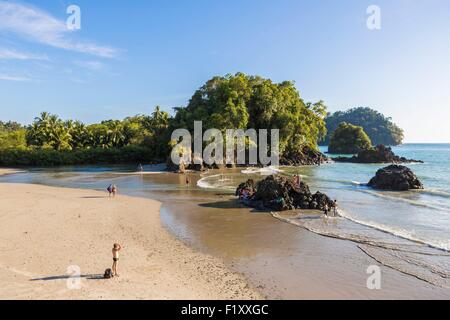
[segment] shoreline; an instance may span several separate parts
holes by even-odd
[[[178,199],[173,191],[150,193],[146,195],[129,194],[126,198],[153,202],[148,198],[159,199],[162,204],[161,213],[157,213],[158,223],[167,235],[200,256],[206,256],[214,259],[230,273],[236,275],[243,280],[243,287],[256,294],[255,298],[282,299],[444,299],[450,298],[450,291],[438,287],[417,279],[413,276],[404,274],[387,266],[381,265],[383,280],[382,290],[369,290],[366,286],[367,277],[366,268],[371,265],[378,265],[377,260],[366,253],[355,243],[350,240],[342,240],[332,239],[279,220],[270,215],[251,214],[247,208],[229,206],[228,197],[224,195],[216,195],[211,198],[211,193],[187,189],[182,198]],[[179,175],[153,175],[145,177],[155,183],[184,184],[184,180],[179,182]],[[57,188],[65,195],[65,190],[75,190],[105,195],[98,188],[70,189],[63,185]],[[109,257],[111,243],[100,249]],[[220,277],[209,282],[216,288],[220,283]],[[91,296],[85,299],[115,299],[108,294],[106,298]],[[222,299],[209,295],[201,299]],[[154,297],[139,296],[140,299],[159,299]],[[179,299],[167,296],[160,299]],[[249,299],[242,297],[235,297],[231,299]],[[257,289],[256,293],[249,287]],[[143,207],[136,210],[141,212]],[[134,299],[134,295],[127,298]],[[64,297],[60,299],[72,299]]]
[[[161,224],[159,211],[161,203],[153,200],[119,195],[111,199],[103,192],[86,189],[75,189],[26,184],[1,184],[0,185],[0,205],[3,209],[0,218],[0,232],[2,240],[0,247],[0,299],[187,299],[259,299],[264,298],[250,286],[242,275],[229,269],[220,259],[197,251],[187,246],[170,234]],[[105,269],[111,267],[111,247],[115,241],[125,246],[118,265],[120,277],[107,280],[101,278]],[[81,277],[70,278],[70,272],[80,269]],[[71,282],[76,288],[72,289]]]
[[[0,176],[19,173],[26,172],[23,170],[16,169],[12,168],[6,168],[0,167]]]

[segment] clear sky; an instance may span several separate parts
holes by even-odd
[[[0,119],[29,123],[41,111],[55,112],[63,118],[74,118],[90,123],[101,120],[151,112],[156,104],[171,112],[173,107],[185,105],[194,91],[213,76],[241,71],[271,78],[276,81],[294,80],[305,101],[324,100],[331,111],[360,106],[372,107],[389,116],[405,130],[407,142],[450,142],[450,1],[446,0],[239,0],[132,0],[62,0],[0,1]],[[81,8],[81,30],[69,31],[66,26],[67,6],[75,4]],[[366,25],[368,6],[373,4],[381,8],[381,30],[369,30]]]

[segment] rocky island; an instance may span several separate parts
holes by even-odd
[[[412,171],[412,170],[404,166],[396,165],[392,165],[378,170],[375,177],[371,179],[367,186],[381,190],[404,191],[421,189],[425,189],[422,183]]]
[[[272,175],[256,184],[251,180],[241,184],[236,191],[236,196],[241,195],[247,191],[248,197],[243,197],[243,202],[249,206],[261,210],[284,211],[298,209],[324,210],[333,208],[336,204],[328,196],[320,192],[312,194],[307,184],[302,181],[296,183],[284,177]]]
[[[378,146],[362,150],[358,152],[356,156],[350,157],[340,157],[332,158],[333,161],[337,162],[360,163],[415,163],[423,163],[423,161],[411,159],[409,159],[395,155],[391,148],[383,145],[378,145]]]

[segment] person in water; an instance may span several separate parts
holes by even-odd
[[[140,164],[138,166],[138,171],[143,172],[144,170],[143,166],[144,165]]]
[[[119,274],[117,272],[117,266],[119,259],[119,253],[122,248],[120,244],[116,243],[113,245],[112,252],[113,257],[112,274],[113,276],[117,276],[118,278]]]

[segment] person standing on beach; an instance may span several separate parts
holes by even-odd
[[[337,200],[334,200],[333,211],[334,218],[335,217],[339,216],[338,215],[338,211]]]
[[[113,191],[113,187],[112,184],[110,184],[107,189],[107,190],[109,194],[109,196],[110,198]]]
[[[111,191],[113,195],[113,197],[115,197],[118,190],[116,185],[114,185],[116,184],[112,185],[112,191]]]
[[[325,216],[327,216],[328,218],[329,209],[328,205],[325,205],[324,212]]]
[[[117,272],[117,265],[119,258],[119,252],[122,248],[120,244],[116,243],[113,246],[112,250],[113,260],[112,271],[112,275],[115,276],[119,277],[119,275]]]

